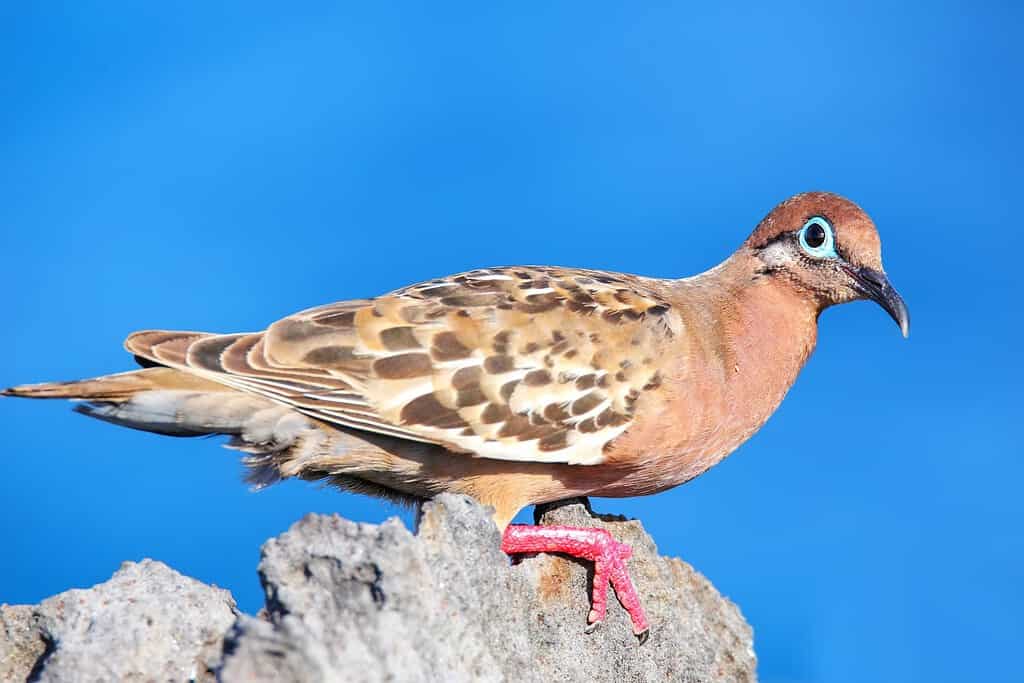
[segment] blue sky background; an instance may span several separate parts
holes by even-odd
[[[798,190],[829,189],[852,197],[873,215],[882,233],[886,266],[914,314],[909,342],[877,306],[861,303],[830,310],[822,317],[819,348],[775,418],[731,458],[689,485],[649,498],[595,502],[598,509],[640,517],[665,553],[683,556],[739,605],[754,627],[762,679],[768,682],[1021,680],[1022,534],[1020,197],[1022,185],[1020,5],[1015,3],[861,3],[825,8],[802,4],[573,3],[504,9],[468,3],[310,5],[287,13],[255,3],[75,3],[48,6],[4,3],[0,47],[0,261],[4,270],[0,384],[91,376],[132,367],[120,343],[134,329],[156,327],[246,332],[313,304],[380,293],[408,283],[479,266],[521,263],[574,265],[664,276],[693,275],[725,258],[774,204]],[[311,510],[375,522],[397,512],[386,503],[291,482],[255,495],[239,482],[240,463],[213,440],[177,440],[116,428],[73,415],[64,403],[0,401],[1,601],[23,603],[107,579],[122,560],[155,557],[192,576],[230,588],[246,611],[262,604],[255,568],[261,542]]]

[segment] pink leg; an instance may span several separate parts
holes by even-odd
[[[620,602],[630,615],[634,631],[641,643],[645,642],[649,633],[649,625],[638,596],[629,576],[625,561],[633,555],[630,546],[618,542],[604,529],[558,526],[509,525],[504,532],[501,549],[508,554],[548,552],[557,552],[593,561],[595,570],[593,582],[592,607],[588,617],[588,633],[604,620],[607,609],[607,589],[610,581]]]

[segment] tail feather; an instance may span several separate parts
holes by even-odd
[[[207,392],[201,391],[160,389],[140,392],[125,401],[113,402],[91,399],[76,406],[76,412],[117,425],[172,436],[194,436],[220,434],[245,438],[255,444],[265,445],[277,435],[274,428],[281,417],[292,412],[289,408],[275,405],[265,399],[231,391]]]
[[[22,398],[88,400],[114,402],[124,402],[140,392],[164,389],[185,389],[197,391],[208,391],[225,392],[231,390],[223,385],[180,371],[164,367],[153,367],[83,380],[22,385],[0,390],[0,395]]]
[[[257,489],[283,479],[294,477],[310,480],[325,480],[344,489],[366,492],[400,501],[409,498],[386,478],[395,460],[387,448],[377,444],[389,442],[388,438],[336,429],[269,398],[237,390],[176,369],[160,366],[83,380],[17,386],[0,391],[0,395],[26,398],[67,399],[78,402],[76,412],[110,423],[143,431],[178,437],[222,434],[230,437],[226,447],[245,453],[243,461],[248,471],[246,480]],[[413,444],[417,448],[435,448],[425,444]]]
[[[289,476],[303,476],[324,447],[327,437],[318,424],[290,408],[264,397],[239,391],[181,370],[160,366],[77,381],[22,385],[3,390],[0,395],[26,398],[67,399],[77,402],[75,412],[120,426],[170,436],[186,437],[221,434],[231,437],[228,447],[246,452],[245,464],[249,467],[248,481],[259,488]]]

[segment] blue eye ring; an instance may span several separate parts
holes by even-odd
[[[828,220],[821,216],[814,216],[809,219],[800,230],[798,234],[801,248],[808,254],[815,258],[838,258],[835,248],[834,231]]]

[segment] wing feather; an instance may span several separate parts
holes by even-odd
[[[187,370],[240,390],[261,394],[317,418],[346,427],[442,445],[450,450],[494,459],[573,464],[601,463],[604,447],[632,424],[636,400],[659,383],[657,348],[679,332],[680,317],[660,294],[655,281],[628,275],[542,267],[515,267],[473,271],[408,287],[375,299],[347,301],[311,309],[280,320],[263,333],[220,335],[150,331],[132,334],[125,346],[139,357]]]

